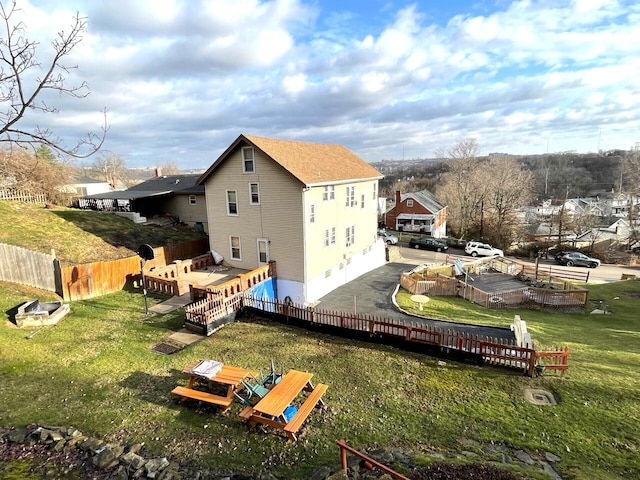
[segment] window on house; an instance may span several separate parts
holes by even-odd
[[[335,186],[331,185],[332,186],[325,186],[323,189],[323,201],[330,201],[335,200]]]
[[[330,227],[332,228],[325,229],[324,240],[324,246],[327,247],[331,246],[335,244],[336,231],[335,227]]]
[[[238,215],[237,192],[238,191],[232,190],[226,190],[227,200],[227,215]]]
[[[242,149],[243,169],[243,173],[255,173],[254,154],[254,149],[251,147],[243,147]]]
[[[189,205],[196,205],[197,203],[197,199],[195,195],[189,195]]]
[[[347,186],[346,189],[346,201],[345,203],[346,207],[352,207],[356,205],[357,204],[355,198],[355,186]]]
[[[231,236],[229,237],[230,241],[230,255],[232,259],[237,260],[241,260],[241,250],[240,237],[236,236]]]
[[[345,246],[348,247],[352,246],[355,242],[355,226],[351,226],[346,228],[345,232],[346,242]]]
[[[365,194],[361,194],[361,208],[364,209],[365,207]]]
[[[250,183],[249,185],[250,197],[250,204],[255,205],[260,205],[259,184],[257,183]]]
[[[413,207],[413,201],[412,199],[408,199],[406,203],[407,207]]]
[[[376,200],[377,198],[377,183],[374,183],[373,186],[373,200]]]
[[[315,223],[315,219],[316,213],[315,204],[311,204],[310,207],[309,219],[310,223]]]
[[[327,270],[326,272],[325,270],[325,278],[329,278],[331,275],[331,270]]]

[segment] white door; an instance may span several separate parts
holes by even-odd
[[[269,239],[258,239],[257,241],[258,259],[258,263],[260,266],[269,263]]]

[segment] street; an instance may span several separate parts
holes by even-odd
[[[590,269],[583,267],[567,267],[556,264],[554,260],[550,259],[541,259],[538,265],[553,266],[557,270],[583,271],[589,273],[589,283],[601,283],[621,280],[622,274],[628,274],[640,277],[640,266],[630,266],[607,264],[603,264],[594,269]],[[465,253],[463,249],[451,248],[446,252],[435,252],[410,248],[405,244],[398,244],[402,258],[401,262],[415,265],[419,265],[423,263],[451,263],[454,258],[458,258],[462,261],[473,259]],[[506,257],[516,261],[534,266],[536,261],[527,258],[511,257]]]

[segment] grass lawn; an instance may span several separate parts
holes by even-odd
[[[568,344],[571,351],[569,376],[529,378],[518,373],[489,367],[480,368],[451,362],[439,367],[437,360],[423,355],[310,332],[261,320],[232,324],[175,355],[154,355],[149,348],[182,324],[184,312],[145,316],[141,294],[122,292],[72,304],[72,314],[56,327],[45,328],[27,340],[28,331],[20,330],[7,320],[0,325],[0,427],[21,426],[30,423],[72,425],[88,434],[127,444],[144,442],[148,453],[211,466],[257,472],[267,468],[280,478],[302,478],[322,464],[338,465],[339,457],[335,440],[343,438],[356,449],[367,445],[394,446],[419,452],[461,451],[461,439],[503,443],[532,452],[552,451],[563,459],[558,468],[566,479],[640,478],[640,315],[640,282],[629,281],[589,287],[591,299],[601,299],[610,305],[611,315],[565,314],[524,310],[489,311],[458,299],[432,299],[424,313],[432,317],[507,326],[516,313],[525,319],[536,343],[544,345]],[[175,385],[187,383],[181,370],[195,359],[214,358],[233,365],[265,370],[273,357],[278,365],[313,372],[315,383],[328,383],[325,412],[311,414],[299,442],[287,442],[284,436],[248,429],[238,416],[239,405],[233,405],[230,414],[222,417],[213,407],[200,408],[193,403],[179,404],[169,393]],[[0,285],[0,307],[5,312],[42,292],[7,283]],[[560,405],[542,408],[525,402],[522,392],[525,386],[540,386],[553,391]]]
[[[193,228],[135,224],[130,220],[112,213],[57,207],[53,209],[46,209],[39,205],[14,202],[0,201],[0,225],[12,227],[0,229],[0,243],[5,243],[49,254],[53,250],[63,266],[117,259],[135,255],[139,246],[146,243],[150,244],[154,247],[176,244],[203,237],[202,233],[195,232]]]

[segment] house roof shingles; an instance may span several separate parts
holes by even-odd
[[[330,144],[324,144],[287,140],[281,140],[242,134],[213,164],[198,180],[197,184],[202,184],[240,143],[245,142],[260,150],[306,186],[310,186],[361,180],[380,179],[384,177],[380,172],[342,145]]]
[[[407,198],[411,198],[417,201],[426,208],[433,213],[437,213],[445,207],[432,193],[427,190],[422,190],[422,191],[410,193],[402,194],[401,197],[401,201],[403,201]]]
[[[121,199],[128,199],[132,200],[141,198],[166,195],[172,194],[177,195],[197,194],[204,195],[204,186],[195,184],[199,176],[198,174],[182,174],[180,175],[168,175],[152,178],[123,191],[109,192],[85,196],[81,198]]]

